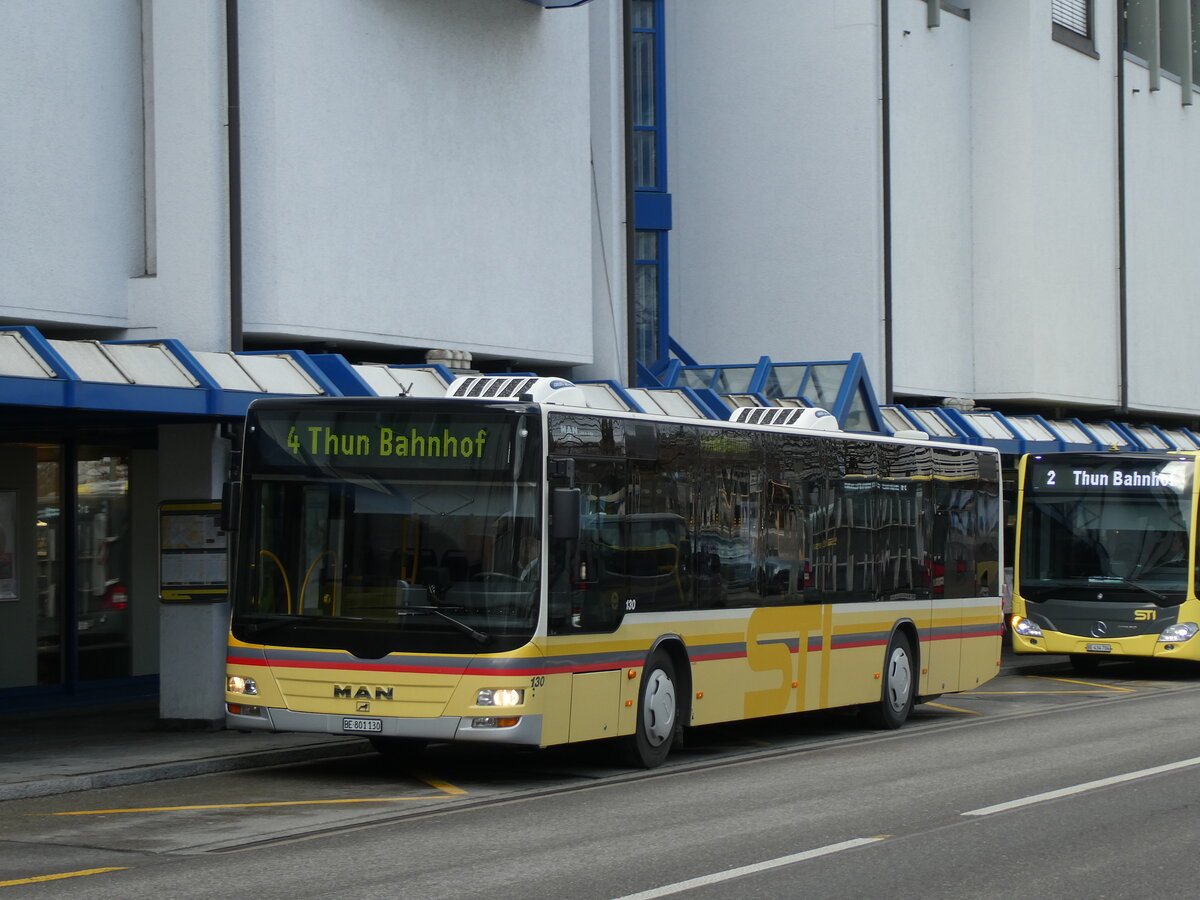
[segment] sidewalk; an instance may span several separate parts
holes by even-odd
[[[274,765],[367,752],[370,746],[362,738],[304,734],[243,733],[232,731],[169,731],[159,728],[157,701],[146,701],[105,708],[50,712],[0,718],[0,800],[21,799],[233,770]],[[1067,663],[1066,656],[1016,656],[1006,646],[999,675],[1063,670]]]
[[[366,741],[358,737],[303,734],[246,733],[234,731],[172,731],[159,728],[157,700],[115,706],[0,717],[0,800],[18,799],[272,765],[365,752],[370,749]]]

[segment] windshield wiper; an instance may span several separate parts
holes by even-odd
[[[483,645],[490,641],[490,635],[486,634],[475,629],[464,622],[449,615],[442,608],[430,606],[407,605],[395,611],[399,615],[404,615],[410,612],[423,612],[432,614],[446,621],[479,644]],[[465,607],[450,607],[454,609],[462,609]]]
[[[1120,575],[1106,575],[1104,576],[1088,576],[1089,587],[1102,587],[1106,585],[1120,585],[1127,586],[1151,595],[1159,605],[1168,600],[1167,596],[1141,583]]]
[[[1168,598],[1163,594],[1143,584],[1124,577],[1120,577],[1121,583],[1142,591],[1152,596],[1157,604],[1163,604]]]

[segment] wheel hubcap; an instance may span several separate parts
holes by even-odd
[[[889,661],[887,688],[888,701],[893,710],[897,712],[903,711],[907,704],[911,693],[912,681],[911,661],[902,648],[896,648],[893,652]]]
[[[661,669],[656,669],[649,677],[646,688],[644,704],[644,726],[646,735],[651,745],[659,746],[671,736],[675,715],[675,696],[673,683]]]

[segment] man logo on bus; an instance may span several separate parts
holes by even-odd
[[[366,686],[338,685],[333,685],[333,695],[334,699],[377,700],[394,700],[393,694],[394,688],[387,688],[375,687],[373,693]]]

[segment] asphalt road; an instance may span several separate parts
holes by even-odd
[[[1200,672],[1111,665],[1096,677],[1011,675],[919,709],[908,725],[896,732],[867,731],[846,714],[805,715],[701,730],[659,771],[637,772],[615,766],[603,744],[537,753],[437,747],[415,762],[394,765],[370,755],[0,804],[0,900],[10,897],[169,898],[226,895],[271,898],[539,898],[764,897],[848,898],[1159,897],[1184,893],[1200,792],[1200,749],[1195,741]]]

